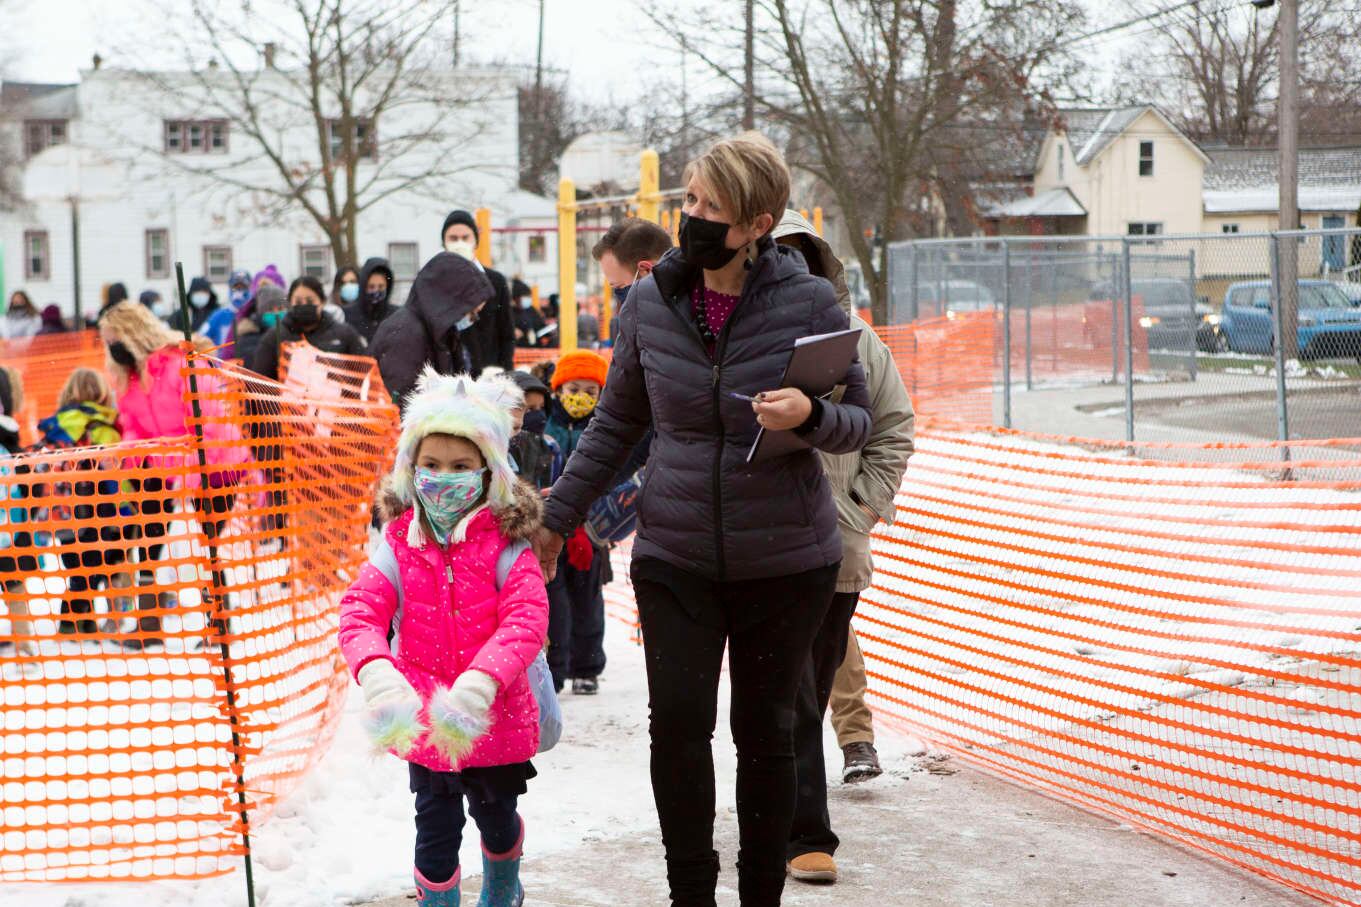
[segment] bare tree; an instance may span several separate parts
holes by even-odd
[[[796,5],[788,0],[757,0],[756,11],[766,26],[755,29],[756,78],[752,93],[762,126],[785,143],[790,164],[813,178],[841,214],[848,240],[870,288],[876,319],[887,315],[887,278],[875,244],[934,231],[938,204],[951,232],[971,232],[976,222],[974,198],[980,184],[1017,168],[1009,161],[1029,120],[1053,105],[1041,86],[1045,78],[1062,76],[1060,41],[1083,22],[1083,12],[1075,2],[1035,4],[1020,0],[998,0],[982,5],[949,0],[822,0]],[[745,90],[742,61],[743,28],[719,24],[742,21],[735,11],[704,7],[681,24],[671,13],[655,9],[651,15],[740,96]]]
[[[261,223],[301,212],[325,233],[337,262],[357,260],[357,223],[366,210],[397,194],[457,194],[463,187],[459,178],[474,170],[491,170],[467,150],[492,121],[486,106],[493,98],[497,82],[460,69],[456,78],[449,66],[455,0],[286,0],[284,23],[249,4],[234,6],[206,0],[193,0],[187,15],[178,7],[165,21],[187,21],[187,30],[177,38],[186,50],[186,71],[138,73],[151,104],[226,123],[233,149],[228,161],[180,153],[168,143],[136,150],[155,153],[166,168],[195,174],[210,184],[238,191]]]
[[[1275,95],[1279,77],[1277,19],[1275,10],[1259,10],[1247,4],[1232,5],[1206,0],[1193,4],[1177,16],[1160,19],[1152,37],[1154,50],[1140,49],[1136,58],[1161,60],[1167,71],[1129,85],[1118,93],[1122,100],[1160,102],[1193,139],[1233,145],[1272,144],[1275,140]],[[1361,54],[1356,45],[1361,36],[1361,6],[1318,0],[1305,0],[1300,4],[1301,140],[1323,144],[1361,140]],[[1127,55],[1127,69],[1134,65],[1135,55]]]
[[[522,189],[542,195],[556,196],[554,178],[561,155],[571,141],[588,129],[585,119],[569,94],[566,79],[560,78],[544,83],[541,71],[534,82],[520,85],[518,93],[519,127],[519,184]]]

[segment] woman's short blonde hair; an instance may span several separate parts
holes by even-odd
[[[686,166],[683,176],[684,183],[696,178],[732,212],[732,224],[742,226],[750,224],[761,214],[769,213],[777,224],[782,218],[789,199],[791,179],[788,167],[782,156],[769,140],[758,133],[748,132],[736,137],[719,141]]]
[[[97,370],[86,367],[79,367],[72,371],[61,391],[58,402],[58,408],[62,409],[73,404],[86,403],[109,404],[112,394],[105,376]]]

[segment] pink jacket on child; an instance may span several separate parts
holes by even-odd
[[[136,370],[129,375],[127,390],[117,399],[118,425],[124,442],[176,438],[191,434],[192,404],[187,397],[189,380],[181,373],[187,364],[186,354],[176,346],[168,345],[149,354],[145,364],[148,380],[145,386]],[[218,400],[202,400],[200,409],[205,419],[203,429],[206,459],[213,467],[238,466],[250,460],[250,446],[244,442],[238,423],[225,421],[228,403]],[[221,380],[214,376],[204,374],[195,378],[200,395],[220,393]],[[219,469],[210,474],[210,482],[214,487],[236,484],[240,471]],[[165,456],[152,457],[153,465],[178,465]],[[192,468],[198,465],[196,455],[186,459],[186,465]],[[196,471],[189,479],[190,485],[197,488],[199,481]],[[218,445],[213,442],[233,442]]]
[[[390,658],[426,704],[437,687],[449,687],[463,670],[478,669],[494,677],[500,686],[490,711],[490,729],[456,767],[423,740],[405,758],[438,772],[512,764],[529,760],[539,745],[538,707],[525,671],[545,645],[548,621],[547,593],[534,551],[526,549],[515,561],[501,589],[497,589],[497,563],[502,550],[515,541],[528,539],[539,523],[542,504],[533,490],[516,482],[514,505],[496,513],[484,506],[467,524],[465,540],[442,547],[427,538],[419,547],[408,544],[408,529],[415,512],[410,508],[384,528],[384,536],[397,562],[403,594],[399,615],[397,590],[377,566],[367,562],[340,602],[339,645],[353,676],[373,658]],[[391,646],[386,638],[395,616],[398,622]]]

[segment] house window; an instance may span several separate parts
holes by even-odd
[[[371,119],[354,120],[355,136],[354,141],[356,159],[366,158],[371,159],[377,156]],[[332,160],[342,160],[344,156],[344,146],[345,132],[340,119],[331,119],[327,121],[328,137]]]
[[[1141,141],[1139,145],[1139,176],[1153,176],[1154,172],[1154,143],[1151,141]]]
[[[50,249],[48,233],[44,231],[24,231],[24,248],[25,274],[27,280],[50,280]]]
[[[26,120],[24,124],[25,132],[25,147],[27,156],[31,157],[54,145],[65,144],[67,140],[67,120]]]
[[[303,275],[314,277],[324,284],[329,281],[331,276],[330,247],[326,245],[301,245],[300,250],[300,270]]]
[[[388,243],[388,258],[390,266],[393,271],[394,281],[413,281],[419,269],[418,245],[413,242]]]
[[[1226,223],[1221,225],[1221,232],[1225,234],[1236,234],[1240,232],[1240,225],[1237,223]]]
[[[147,229],[145,233],[145,255],[146,277],[150,279],[163,279],[169,276],[168,229]]]
[[[204,264],[204,274],[210,282],[225,283],[229,278],[232,268],[232,249],[227,246],[204,246],[203,250]]]
[[[544,263],[547,259],[547,243],[545,235],[531,235],[528,239],[528,261],[532,263]]]
[[[228,149],[228,123],[223,120],[165,120],[164,125],[164,152],[169,153],[222,153]]]
[[[1163,233],[1163,224],[1159,222],[1132,222],[1128,224],[1128,235],[1135,236],[1148,236],[1159,235]]]

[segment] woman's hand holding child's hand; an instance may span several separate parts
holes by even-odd
[[[752,407],[757,416],[757,423],[764,428],[772,431],[797,429],[806,422],[812,413],[812,400],[798,388],[781,388],[759,394],[752,402]]]
[[[477,670],[467,670],[460,674],[451,687],[437,691],[430,701],[430,741],[454,766],[471,751],[478,738],[485,734],[489,726],[489,711],[499,689],[499,683],[490,674]]]
[[[363,722],[376,747],[381,751],[391,750],[404,757],[427,730],[419,715],[422,703],[416,691],[388,658],[376,658],[362,665],[357,674],[357,678],[365,697],[366,710]]]

